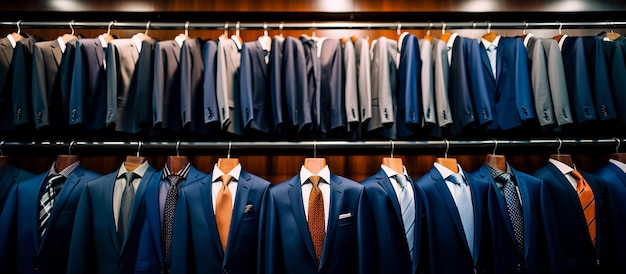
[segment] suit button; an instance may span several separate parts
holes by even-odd
[[[42,113],[40,110],[37,115],[38,121],[40,124],[42,121]]]
[[[120,267],[124,267],[124,262],[122,261],[120,261],[119,264]]]
[[[355,111],[355,109],[353,108],[351,109],[352,117],[355,118],[356,118]]]
[[[478,270],[477,269],[473,269],[473,273],[477,274],[478,272]]]
[[[515,268],[515,271],[519,273],[522,271],[522,267],[521,264],[517,264]]]
[[[223,108],[221,109],[222,115],[223,116],[225,116],[225,109]]]
[[[212,117],[212,113],[211,108],[208,108],[207,111],[208,118],[211,118]]]
[[[483,115],[484,119],[488,119],[488,114],[486,108],[483,108]]]
[[[411,114],[411,119],[413,120],[417,119],[415,118],[415,114],[413,110],[411,110],[410,114],[411,112],[410,116]]]
[[[597,266],[599,267],[600,265],[600,261],[598,258],[596,261]]]

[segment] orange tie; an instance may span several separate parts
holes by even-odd
[[[570,174],[578,181],[576,190],[578,194],[579,198],[584,214],[587,224],[591,240],[595,248],[596,245],[596,213],[594,196],[593,192],[591,188],[586,181],[579,172],[574,170]]]
[[[228,187],[228,185],[232,179],[232,175],[222,175],[221,178],[222,182],[222,186],[217,195],[216,202],[216,210],[215,214],[218,231],[221,243],[224,251],[226,250],[233,209],[232,206],[232,195]]]
[[[318,186],[321,178],[320,176],[311,176],[309,179],[313,186],[309,199],[308,212],[308,226],[318,262],[319,262],[322,253],[325,236],[325,229],[324,208],[323,197],[321,191]]]

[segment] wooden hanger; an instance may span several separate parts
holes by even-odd
[[[272,39],[269,35],[266,22],[263,26],[264,32],[263,30],[263,35],[258,38],[258,40],[262,45],[263,49],[268,50],[268,51],[271,50],[271,43]]]
[[[613,41],[620,37],[621,35],[621,34],[614,32],[613,28],[609,31],[611,32],[606,33],[606,38],[607,38],[612,41]]]
[[[74,154],[73,156],[71,151],[72,147],[76,142],[75,141],[71,141],[69,145],[68,151],[68,155],[58,155],[56,160],[55,163],[55,171],[60,172],[66,168],[70,165],[78,161],[79,161],[79,156],[75,155]]]
[[[236,26],[235,35],[232,35],[231,38],[233,40],[237,40],[235,41],[239,48],[243,45],[243,41],[241,37],[240,36],[240,24],[239,20],[236,24]]]
[[[127,171],[133,171],[143,164],[146,160],[146,158],[142,156],[140,156],[140,150],[142,143],[143,142],[139,141],[138,148],[136,155],[128,155],[125,160],[124,165]]]
[[[229,142],[227,157],[228,158],[219,158],[218,161],[217,165],[220,170],[225,174],[227,174],[235,167],[239,164],[239,159],[237,158],[231,158],[231,152],[232,142]]]
[[[312,173],[317,174],[327,165],[326,160],[325,158],[317,158],[317,151],[316,153],[317,145],[315,140],[314,142],[314,157],[312,158],[305,158],[304,165],[304,167]]]
[[[457,160],[454,158],[448,158],[449,142],[447,139],[443,139],[446,144],[446,152],[445,150],[444,158],[436,158],[436,162],[449,169],[456,174],[457,173],[459,172]]]
[[[490,166],[500,171],[506,172],[506,160],[504,155],[496,155],[497,143],[498,145],[497,140],[494,139],[494,149],[492,154],[488,154],[486,157],[485,163]]]
[[[186,156],[180,156],[179,153],[179,149],[180,141],[178,141],[176,145],[176,156],[168,156],[168,158],[166,164],[170,172],[174,174],[178,172],[186,166],[189,162],[188,157]]]
[[[487,33],[482,36],[482,38],[490,42],[493,42],[498,36],[499,35],[495,32],[492,32],[491,29],[491,23],[489,22],[488,24]]]
[[[567,154],[562,154],[561,155],[560,150],[562,146],[562,140],[558,139],[557,140],[559,143],[559,145],[557,149],[557,154],[554,154],[550,155],[550,158],[561,162],[573,168],[574,168],[574,164],[571,155]]]
[[[446,31],[446,23],[443,23],[442,28],[442,33],[439,37],[439,39],[447,43],[450,37],[451,37],[451,33],[447,32]]]
[[[560,33],[552,38],[558,42],[560,42],[560,41],[563,37],[564,36],[562,32],[562,23],[559,22],[559,27],[558,32]]]
[[[104,42],[108,44],[111,41],[115,39],[110,33],[111,33],[111,29],[114,24],[114,21],[111,21],[108,26],[107,28],[107,32],[104,33],[100,35],[104,41]],[[105,46],[107,45],[102,45]]]
[[[616,152],[612,154],[611,155],[611,159],[613,159],[619,161],[623,163],[626,163],[626,153],[619,153],[619,148],[621,144],[621,139],[617,138],[614,138],[617,142]]]
[[[218,38],[220,41],[230,39],[228,35],[228,30],[229,24],[227,21],[224,26],[224,33]]]
[[[75,33],[73,25],[74,24],[74,20],[73,20],[69,22],[69,26],[71,30],[71,33],[69,34],[63,34],[61,37],[61,38],[65,44],[66,43],[72,40],[73,40],[78,38],[73,34]]]
[[[396,172],[400,174],[404,174],[404,167],[403,163],[402,158],[394,158],[394,155],[395,145],[392,139],[391,142],[391,152],[390,157],[384,157],[382,160],[382,164],[390,168]]]
[[[431,22],[425,36],[422,38],[430,42],[432,42],[433,37],[431,35],[431,31],[433,24],[432,22]]]

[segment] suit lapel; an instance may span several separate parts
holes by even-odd
[[[492,185],[494,189],[494,193],[493,194],[496,198],[498,202],[498,206],[500,214],[501,214],[503,219],[509,235],[512,242],[516,243],[516,240],[514,234],[513,228],[508,214],[506,201],[504,197],[501,193],[495,181],[487,169],[487,168],[484,164],[480,170],[480,176],[482,177]],[[472,192],[472,198],[474,195]]]
[[[532,223],[531,212],[531,206],[529,190],[526,181],[519,176],[517,170],[511,167],[511,170],[517,182],[522,202],[521,204],[522,208],[524,224],[524,257],[526,258],[528,255],[528,248],[530,244],[530,237],[531,228],[535,225]]]
[[[160,218],[159,197],[160,183],[161,179],[162,171],[160,171],[153,176],[149,186],[146,190],[146,219],[151,230],[150,233],[152,237],[153,245],[159,258],[159,262],[163,262],[164,259],[161,247],[161,223]]]
[[[402,223],[402,217],[401,210],[399,204],[399,202],[394,189],[391,182],[384,171],[384,170],[380,169],[378,173],[376,174],[376,178],[379,184],[384,188],[387,193],[388,196],[391,200],[394,207],[397,219],[400,220],[401,225]]]
[[[131,215],[128,222],[129,226],[126,230],[126,232],[121,250],[123,251],[129,236],[132,234],[136,217],[140,208],[143,203],[143,197],[148,184],[151,182],[154,175],[157,174],[153,167],[149,167],[142,178],[137,188],[135,196],[133,199],[133,204],[131,210]]]
[[[579,219],[579,223],[584,224],[586,229],[586,223],[587,223],[582,210],[582,205],[580,204],[580,200],[576,192],[573,187],[564,175],[552,164],[548,164],[549,169],[554,173],[554,175],[559,181],[561,185],[566,191],[567,195],[570,199],[572,205],[572,209],[574,209],[577,211],[577,215]]]
[[[472,180],[470,180],[466,173],[466,178],[470,187],[474,212],[474,242],[473,249],[474,249],[473,253],[474,265],[476,265],[479,253],[481,240],[482,218],[482,213],[481,202],[483,198],[480,194],[481,194],[481,187]]]
[[[180,49],[181,49],[178,44],[175,40],[172,40],[172,46],[170,48],[174,56],[177,63],[181,62],[180,61]]]
[[[626,186],[626,177],[623,171],[618,167],[611,163],[609,165],[610,170],[615,173],[615,175],[622,184],[625,188]]]
[[[32,229],[32,234],[34,246],[34,250],[38,250],[41,245],[41,240],[39,234],[39,206],[40,192],[43,186],[46,182],[46,177],[48,176],[48,172],[38,175],[36,187],[25,187],[25,196],[27,200],[31,200],[38,201],[35,203],[27,203],[19,204],[20,206],[24,206],[29,208],[24,212],[31,212],[35,215],[33,216],[31,225]]]
[[[232,252],[232,248],[236,243],[238,233],[243,215],[244,210],[248,201],[248,195],[251,187],[250,178],[249,174],[243,169],[241,171],[237,188],[237,194],[233,211],[232,219],[229,232],[228,243],[223,262],[224,263],[223,268],[227,265],[229,259]]]
[[[102,46],[98,38],[94,39],[93,38],[94,44],[93,49],[95,53],[96,58],[98,62],[98,66],[100,67],[104,67],[104,62],[103,64],[104,56],[104,49],[103,44]]]
[[[484,67],[488,73],[490,79],[495,82],[494,74],[493,73],[488,55],[483,43],[481,42],[479,46],[480,48],[480,53],[482,62]]]
[[[500,77],[502,70],[504,59],[504,51],[506,47],[502,37],[501,37],[497,47],[496,56],[496,79],[495,77],[496,82],[499,82]]]
[[[57,40],[53,40],[53,41],[50,48],[56,62],[57,66],[60,66],[61,61],[62,57],[62,54],[60,46]]]
[[[300,176],[298,175],[288,182],[291,187],[288,192],[291,203],[292,208],[292,212],[300,233],[313,261],[317,261],[316,257],[307,222],[306,217],[304,210],[304,206],[302,200],[302,191],[300,181]]]
[[[216,239],[212,241],[216,250],[218,250],[222,257],[223,260],[224,256],[224,252],[222,248],[221,243],[219,240],[219,235],[217,230],[217,226],[215,216],[213,209],[212,192],[212,182],[209,182],[213,175],[209,174],[207,177],[206,187],[202,187],[200,194],[202,198],[204,211],[206,220],[208,225],[208,230],[211,235],[211,239]]]
[[[342,184],[342,180],[337,176],[331,172],[330,177],[331,180],[330,185],[330,201],[329,210],[328,223],[324,245],[322,253],[320,260],[318,269],[322,269],[329,250],[332,246],[337,226],[337,221],[343,205],[344,188]]]
[[[3,60],[5,64],[9,65],[11,62],[12,57],[13,49],[10,43],[7,38],[2,38],[4,39],[0,39],[0,48],[3,54],[4,58],[4,60]]]
[[[254,51],[256,54],[256,59],[259,65],[259,67],[263,75],[263,78],[267,79],[267,73],[268,65],[265,61],[265,53],[259,41],[258,40],[254,42],[255,46]]]
[[[445,181],[436,169],[437,168],[432,168],[431,173],[432,179],[437,182],[435,184],[440,196],[443,201],[454,224],[458,235],[465,245],[469,254],[469,246],[467,242],[466,238],[457,208],[453,198],[447,186]]]
[[[116,172],[108,175],[102,179],[108,182],[114,182],[104,190],[103,193],[99,194],[103,198],[100,200],[104,201],[104,205],[97,205],[106,208],[110,208],[112,211],[113,205],[113,199],[112,199],[115,186],[116,177],[118,170]],[[111,238],[111,242],[113,242],[115,247],[117,251],[121,251],[121,247],[117,236],[114,215],[110,214],[110,218],[105,218],[107,219],[106,224],[109,228],[108,231],[110,232],[109,235]]]

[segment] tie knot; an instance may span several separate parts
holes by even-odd
[[[129,185],[131,185],[133,180],[138,177],[139,177],[139,175],[133,172],[129,171],[124,174],[124,175],[126,182]]]
[[[492,45],[489,46],[487,50],[489,51],[493,51],[497,49],[497,47],[496,46],[492,44]]]
[[[507,183],[512,181],[512,178],[510,174],[508,173],[502,173],[497,177],[502,181],[500,182]]]
[[[49,177],[48,181],[53,187],[59,184],[60,184],[66,180],[66,177],[60,174],[56,174]]]
[[[232,179],[232,175],[225,174],[221,176],[221,179],[223,186],[227,186],[230,182]]]
[[[571,174],[576,180],[580,180],[584,178],[583,177],[580,172],[579,172],[575,170],[574,169],[571,173]]]
[[[169,175],[167,177],[170,182],[172,186],[176,186],[179,182],[179,181],[183,179],[183,177],[179,175]]]
[[[406,186],[407,182],[406,177],[405,178],[404,174],[396,174],[394,176],[397,182],[400,186],[402,188],[404,188]]]
[[[465,182],[464,177],[462,175],[458,174],[451,174],[453,175],[448,176],[447,180],[448,180],[453,183],[459,185],[463,185]]]
[[[317,188],[319,184],[320,180],[321,182],[321,177],[316,175],[312,175],[314,176],[310,176],[309,179],[313,185],[314,188]]]

